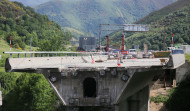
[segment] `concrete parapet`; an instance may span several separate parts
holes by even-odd
[[[176,82],[177,84],[183,81],[184,79],[185,81],[185,79],[188,75],[190,72],[190,66],[187,61],[186,63],[182,65],[176,69]]]
[[[185,58],[184,54],[174,54],[169,56],[169,60],[167,64],[167,66],[171,68],[171,69],[175,69],[179,67],[185,63]]]

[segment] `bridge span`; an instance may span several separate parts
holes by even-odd
[[[185,59],[184,54],[179,54],[171,55],[167,58],[160,58],[138,59],[123,59],[120,57],[116,59],[109,59],[109,53],[98,53],[94,52],[85,53],[48,52],[3,52],[6,54],[10,54],[10,58],[7,58],[5,65],[5,70],[8,72],[29,72],[42,73],[50,84],[66,108],[66,111],[85,111],[85,107],[93,106],[98,108],[98,110],[103,111],[149,111],[149,82],[156,76],[162,75],[164,71],[169,69],[172,70],[177,68],[185,63]],[[17,58],[14,58],[13,54],[17,55]],[[50,56],[55,55],[57,56]]]

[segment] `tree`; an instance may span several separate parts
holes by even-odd
[[[15,17],[12,11],[9,11],[7,14],[7,18],[15,18]]]
[[[64,41],[65,44],[68,44],[69,40],[71,40],[72,36],[71,32],[67,32],[69,31],[63,33]]]
[[[52,111],[53,107],[52,107],[54,103],[57,98],[53,90],[45,79],[42,74],[32,74],[24,73],[26,74],[22,74],[16,81],[15,87],[14,88],[8,95],[6,99],[6,103],[4,107],[4,109],[8,110],[9,111]]]
[[[13,31],[15,32],[9,33],[6,35],[6,41],[9,42],[10,41],[10,37],[11,35],[11,40],[12,46],[19,49],[20,48],[24,49],[25,47],[25,43],[20,39],[22,38],[18,36],[17,32]]]
[[[58,51],[63,50],[63,43],[62,45],[63,42],[61,38],[62,37],[55,36],[51,38],[49,39],[51,40],[45,40],[41,41],[40,50],[43,51]]]

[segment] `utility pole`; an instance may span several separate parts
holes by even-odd
[[[174,46],[173,43],[173,38],[174,34],[172,32],[172,39],[171,46],[173,47]]]
[[[124,41],[125,35],[123,33],[122,38],[122,45],[121,52],[124,51],[124,45],[125,47]]]
[[[108,35],[106,36],[107,40],[107,44],[106,51],[109,52],[109,36]]]

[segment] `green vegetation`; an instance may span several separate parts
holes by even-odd
[[[189,73],[186,79],[179,84],[178,85],[176,88],[171,88],[173,89],[167,90],[168,95],[167,93],[167,95],[159,94],[158,96],[154,97],[150,97],[150,100],[154,102],[155,103],[164,103],[166,107],[169,111],[189,111],[190,109],[190,105],[189,101],[190,97],[190,87],[189,89],[190,81],[190,73]],[[186,60],[190,61],[190,55],[188,54],[186,54],[185,57]]]
[[[25,49],[26,45],[30,45],[30,39],[32,39],[32,46],[37,47],[39,47],[39,50],[53,51],[54,50],[65,50],[65,45],[68,44],[72,36],[62,32],[61,27],[57,24],[49,20],[47,16],[36,13],[35,12],[31,7],[26,7],[22,4],[18,2],[11,2],[7,0],[1,0],[0,3],[0,39],[5,39],[8,43],[11,35],[12,42],[12,46],[19,49]],[[44,44],[45,46],[46,44],[50,45],[53,47],[44,48]],[[53,43],[50,41],[55,41],[55,40],[60,42]]]
[[[0,55],[2,55],[2,57],[0,60],[0,81],[1,85],[0,90],[2,91],[3,97],[3,106],[1,107],[0,108],[1,111],[18,111],[25,110],[32,111],[30,110],[43,111],[52,111],[52,108],[56,108],[52,106],[56,105],[55,102],[55,101],[59,101],[58,100],[53,90],[49,85],[45,79],[42,74],[21,73],[6,73],[4,68],[5,60],[9,55],[7,55],[3,54],[3,51],[8,51],[10,50],[9,46],[5,40],[0,40]],[[12,48],[12,51],[21,51],[21,50],[14,48]]]
[[[51,111],[55,109],[56,102],[58,99],[55,94],[53,90],[45,79],[42,74],[21,73],[10,73],[0,72],[1,90],[3,93],[3,105],[4,106],[0,107],[0,110],[5,111],[33,111],[31,110],[40,111]]]
[[[190,101],[189,103],[190,97],[190,87],[189,89],[190,83],[190,76],[189,76],[185,79],[187,80],[185,80],[178,85],[178,87],[176,87],[174,92],[171,95],[167,101],[165,105],[168,110],[171,111],[189,111],[190,109]]]
[[[7,58],[10,56],[8,55],[3,54],[3,52],[8,51],[10,51],[10,47],[9,47],[8,43],[4,40],[0,39],[0,53],[1,57],[0,62],[0,69],[1,67],[0,72],[3,72],[4,72],[4,66],[6,58]],[[16,51],[20,52],[21,50],[14,48],[11,49],[12,51]],[[2,71],[2,70],[3,70],[3,71]]]
[[[158,96],[154,97],[150,97],[150,101],[153,101],[155,103],[166,103],[169,99],[175,90],[175,88],[168,90],[167,91],[168,94],[167,95],[159,94]]]
[[[184,6],[184,7],[172,12],[173,13],[166,14],[162,14],[163,10],[167,11],[167,9],[174,5],[173,4],[161,10],[154,14],[156,16],[151,16],[151,14],[148,16],[146,16],[150,19],[142,19],[141,22],[137,22],[140,23],[145,23],[153,25],[158,27],[152,27],[150,28],[150,32],[144,33],[126,33],[126,37],[125,42],[127,48],[131,48],[135,45],[140,45],[140,48],[143,49],[143,45],[144,43],[148,45],[149,49],[158,50],[163,50],[164,42],[164,37],[166,37],[165,48],[169,46],[170,46],[172,33],[174,33],[174,45],[183,44],[183,45],[188,44],[190,44],[189,33],[190,35],[189,27],[190,29],[190,23],[189,25],[190,19],[190,2],[189,0],[185,2],[187,4],[182,6]],[[121,32],[117,32],[110,35],[111,39],[113,40],[121,36]],[[184,0],[180,0],[179,2],[178,0],[178,4],[183,4]],[[155,18],[159,17],[158,18],[160,19],[153,19]],[[151,21],[146,21],[149,20]],[[165,26],[165,30],[164,28]]]
[[[69,32],[73,33],[71,34],[74,35],[75,38],[78,38],[84,36],[92,36],[87,34],[89,33],[85,33],[80,31],[73,28],[68,27],[64,27],[63,30]]]
[[[159,9],[171,3],[176,0],[157,0],[159,1],[145,0],[141,1],[135,0],[137,1],[131,0],[76,0],[53,0],[49,2],[44,4],[40,5],[35,8],[37,12],[48,15],[50,19],[55,21],[61,25],[61,27],[70,27],[76,30],[78,30],[87,33],[92,36],[98,37],[99,24],[118,24],[131,23],[143,17],[152,11],[155,10]],[[81,33],[76,33],[76,37],[78,34],[81,35],[79,34]]]
[[[161,94],[155,97],[151,97],[150,100],[156,103],[164,103],[168,111],[189,111],[190,109],[190,101],[189,103],[190,97],[190,87],[189,89],[190,81],[190,75],[188,75],[186,79],[179,84],[178,85],[177,87],[172,89],[168,90],[168,95],[163,95]]]
[[[23,3],[24,5],[33,7],[41,4],[47,2],[51,0],[9,0],[12,1],[17,1]]]
[[[33,8],[23,6],[21,3],[15,2],[11,2],[7,0],[1,0],[0,3],[0,53],[1,57],[0,62],[0,81],[1,85],[0,89],[3,95],[3,106],[0,107],[0,111],[53,111],[59,109],[60,105],[60,101],[42,74],[24,73],[9,73],[5,72],[4,66],[6,58],[10,56],[2,53],[6,51],[10,51],[9,42],[10,35],[11,35],[12,45],[11,51],[30,51],[30,38],[32,38],[32,51],[42,50],[46,51],[50,51],[65,50],[66,45],[69,45],[69,41],[72,36],[70,32],[62,32],[61,27],[57,24],[49,20],[47,16],[36,13]]]
[[[155,97],[150,97],[150,101],[154,102],[155,103],[163,103],[167,101],[168,100],[168,96],[166,96],[159,94],[161,95],[159,95]]]
[[[0,60],[0,81],[1,85],[0,90],[2,91],[3,97],[3,105],[0,109],[2,111],[26,111],[24,110],[31,111],[33,110],[38,111],[53,111],[60,108],[60,102],[53,90],[45,79],[42,74],[24,73],[6,73],[4,68],[5,60],[10,55],[3,54],[3,51],[8,51],[10,50],[9,46],[5,40],[0,40],[0,55],[2,55],[2,57]],[[16,48],[15,48],[10,49],[13,51],[22,51]],[[32,48],[33,50],[37,50],[33,47]]]
[[[186,60],[190,62],[190,54],[186,54],[185,57]]]
[[[136,22],[134,23],[146,24],[150,24],[148,23],[154,22],[169,14],[170,13],[171,13],[180,9],[184,7],[189,5],[190,3],[190,1],[188,0],[178,0],[178,1],[174,3],[169,5],[169,6],[163,8],[157,11],[155,11],[146,16],[142,18]]]

